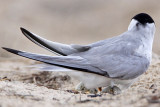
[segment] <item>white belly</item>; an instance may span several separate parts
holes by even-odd
[[[127,80],[123,80],[115,79],[108,78],[104,76],[99,75],[91,73],[89,73],[78,71],[70,71],[72,72],[68,72],[67,74],[76,79],[77,79],[82,82],[87,89],[89,89],[101,87],[114,86],[114,85],[118,87],[122,90],[126,89],[127,88],[138,79]]]

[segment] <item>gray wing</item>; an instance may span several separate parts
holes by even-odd
[[[38,61],[43,62],[47,64],[53,65],[66,68],[69,69],[77,70],[80,71],[85,72],[92,73],[105,76],[109,75],[105,72],[104,72],[97,68],[89,64],[87,60],[81,57],[77,56],[54,56],[56,57],[51,56],[36,54],[24,52],[12,49],[6,48],[2,48],[6,50],[7,50],[7,51],[15,54],[21,56],[31,59]]]
[[[139,46],[140,44],[138,40],[133,40],[129,38],[125,37],[126,39],[125,38],[121,36],[125,36],[127,35],[123,35],[111,40],[110,43],[106,43],[105,45],[101,45],[96,47],[91,48],[89,51],[79,54],[74,54],[82,57],[88,60],[89,63],[91,63],[91,65],[96,67],[107,73],[111,78],[128,79],[132,79],[137,77],[146,71],[150,63],[148,59],[143,56],[136,54],[136,50]]]
[[[89,62],[92,62],[92,66],[95,66],[103,71],[108,73],[109,77],[113,78],[126,79],[132,79],[137,77],[142,74],[146,71],[148,67],[150,62],[145,58],[144,57],[132,56],[116,55],[107,55],[102,57],[101,57],[94,62],[90,60]]]
[[[27,30],[23,28],[21,28],[22,33],[30,40],[41,47],[42,47],[52,52],[62,55],[64,55],[64,56],[79,52],[81,52],[89,50],[90,48],[89,46],[73,45],[68,45],[55,42],[50,41],[43,38],[35,34],[30,32]]]

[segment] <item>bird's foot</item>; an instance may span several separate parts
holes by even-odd
[[[103,89],[102,92],[103,93],[108,93],[113,95],[117,95],[121,93],[120,87],[119,89],[117,86],[112,86],[114,87],[109,86],[109,87]]]

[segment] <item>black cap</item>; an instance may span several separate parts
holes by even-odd
[[[133,19],[137,20],[139,22],[143,25],[145,25],[147,23],[154,23],[154,20],[151,18],[152,17],[145,13],[141,13],[139,14],[138,14],[131,19]]]

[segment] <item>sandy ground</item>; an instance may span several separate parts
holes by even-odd
[[[80,44],[84,45],[120,34],[126,31],[131,18],[138,13],[145,12],[151,15],[155,21],[157,29],[154,40],[153,51],[160,55],[159,35],[160,33],[160,19],[159,21],[160,13],[160,0],[133,0],[135,1],[123,0],[120,1],[114,0],[46,0],[0,0],[0,47],[6,47],[37,53],[53,54],[37,46],[25,38],[18,27],[23,27],[47,39],[58,42],[69,44]],[[79,81],[72,79],[67,75],[48,72],[39,72],[31,70],[26,66],[36,63],[33,61],[15,56],[5,51],[0,48],[0,107],[39,107],[74,106],[84,107],[83,106],[95,107],[99,106],[116,107],[126,107],[130,106],[133,107],[137,106],[150,107],[160,107],[160,58],[154,54],[152,64],[146,73],[140,77],[140,80],[135,83],[130,88],[120,95],[114,96],[105,93],[102,97],[91,98],[87,96],[88,94],[78,94],[71,93],[66,90],[72,90]],[[16,57],[14,59],[10,56]]]
[[[116,96],[105,94],[101,97],[91,98],[87,96],[88,94],[80,94],[68,92],[68,90],[72,90],[79,81],[72,79],[68,76],[64,74],[60,74],[48,72],[39,72],[31,70],[26,66],[36,63],[36,62],[29,60],[23,58],[19,59],[17,57],[13,58],[0,58],[0,73],[1,71],[0,78],[1,78],[0,85],[0,107],[38,107],[51,107],[62,106],[69,107],[77,106],[81,107],[85,106],[92,107],[104,106],[111,107],[129,107],[127,106],[133,107],[137,106],[150,107],[160,107],[160,61],[158,56],[154,55],[152,63],[150,67],[146,73],[139,78],[141,79],[134,84],[127,90],[121,94]]]

